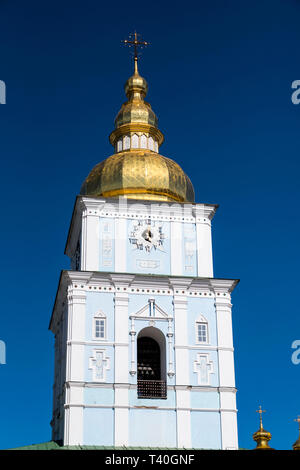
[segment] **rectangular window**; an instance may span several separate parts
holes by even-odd
[[[207,342],[207,324],[205,323],[197,323],[197,341],[200,342]]]
[[[95,319],[95,338],[100,339],[104,339],[105,337],[105,319]]]

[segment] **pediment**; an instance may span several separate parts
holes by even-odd
[[[166,319],[170,317],[167,312],[166,312],[156,303],[154,299],[149,299],[147,304],[141,308],[141,309],[136,312],[131,314],[130,316],[133,317],[140,318],[138,317],[149,318],[157,318]]]

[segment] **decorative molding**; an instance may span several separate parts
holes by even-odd
[[[166,410],[179,411],[211,412],[218,413],[222,412],[237,413],[237,409],[232,409],[210,408],[183,407],[159,406],[149,406],[143,405],[144,406],[125,405],[107,404],[103,405],[99,404],[70,403],[64,405],[65,410],[66,409],[78,407],[79,408],[93,408],[110,409],[114,409],[118,408],[123,409],[149,409]]]
[[[210,356],[209,354],[201,353],[197,353],[197,358],[194,362],[194,373],[197,373],[198,377],[198,384],[205,385],[209,385],[210,383],[210,374],[214,374],[213,361],[210,361]]]
[[[104,349],[95,349],[93,350],[93,354],[94,355],[89,358],[89,369],[92,369],[93,373],[93,381],[98,382],[105,382],[106,380],[106,371],[110,369],[110,358],[106,356],[106,350]]]
[[[99,382],[87,382],[69,381],[65,383],[65,388],[77,387],[84,388],[106,388],[110,389],[119,388],[126,388],[132,390],[137,390],[137,384],[123,383],[115,383],[105,382],[107,383]],[[184,390],[188,390],[192,392],[203,391],[201,392],[215,393],[225,392],[237,394],[237,389],[234,387],[221,387],[198,385],[168,385],[167,388],[169,391]]]

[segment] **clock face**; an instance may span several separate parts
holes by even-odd
[[[164,235],[162,231],[162,224],[157,223],[150,220],[142,220],[135,223],[129,237],[129,240],[131,244],[135,245],[136,249],[145,251],[149,253],[152,249],[157,250],[164,251],[163,248]]]

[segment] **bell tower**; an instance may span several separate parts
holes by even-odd
[[[110,139],[115,153],[97,164],[86,178],[76,199],[65,251],[71,262],[71,269],[61,273],[50,325],[55,337],[55,366],[52,427],[53,439],[67,445],[77,445],[217,449],[238,449],[237,419],[231,312],[231,294],[239,280],[214,278],[211,233],[212,221],[218,206],[214,204],[195,203],[193,184],[177,162],[158,153],[164,138],[158,127],[158,120],[149,103],[145,101],[149,85],[138,72],[137,47],[145,43],[135,34],[126,42],[134,47],[134,72],[125,85],[126,101],[117,115]]]

